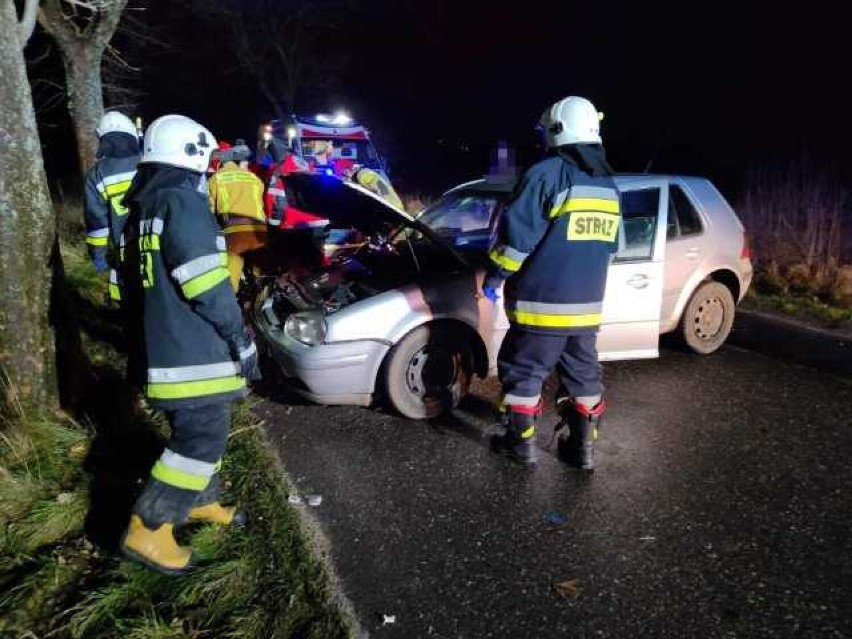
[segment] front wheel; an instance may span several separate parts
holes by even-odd
[[[730,334],[734,320],[736,305],[730,289],[722,283],[711,281],[702,284],[697,288],[684,310],[680,325],[681,336],[688,347],[697,354],[712,354],[722,346]]]
[[[384,387],[388,400],[396,410],[404,416],[413,419],[431,419],[456,406],[467,393],[470,385],[473,368],[473,358],[471,348],[463,333],[450,327],[425,325],[417,328],[402,339],[390,352],[384,368]]]

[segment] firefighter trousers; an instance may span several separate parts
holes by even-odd
[[[524,329],[512,324],[503,342],[498,357],[498,371],[503,393],[503,403],[510,405],[535,406],[540,401],[543,384],[553,369],[557,368],[561,386],[560,393],[575,398],[598,398],[603,394],[602,368],[598,361],[596,346],[597,333],[553,334]]]
[[[189,512],[193,507],[209,504],[218,500],[219,484],[218,473],[226,447],[230,425],[230,402],[174,410],[166,412],[172,431],[171,437],[166,448],[152,470],[150,479],[133,508],[133,512],[141,517],[148,528],[156,528],[165,523],[180,524],[185,523]]]

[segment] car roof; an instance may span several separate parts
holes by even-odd
[[[517,181],[517,178],[508,176],[485,176],[485,177],[458,185],[446,191],[444,195],[463,190],[473,190],[486,193],[511,193]],[[651,178],[670,180],[680,179],[688,182],[695,181],[707,182],[706,178],[694,176],[667,174],[654,174],[627,173],[623,174],[617,174],[613,177],[618,185],[628,185]]]

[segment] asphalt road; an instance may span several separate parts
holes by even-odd
[[[372,637],[773,637],[851,637],[852,628],[852,383],[730,347],[708,358],[667,350],[660,360],[606,364],[609,409],[599,442],[599,469],[590,477],[563,468],[549,450],[532,472],[488,452],[489,404],[497,394],[496,383],[482,383],[454,416],[431,423],[413,422],[373,410],[264,403],[268,432],[300,492],[322,494],[324,502],[314,511],[331,541],[334,562],[363,625]],[[538,442],[546,447],[555,418],[549,412]],[[566,582],[566,594],[558,594],[553,584]],[[385,624],[382,615],[395,615],[395,623]]]

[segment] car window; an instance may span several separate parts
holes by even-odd
[[[659,213],[660,191],[658,187],[625,191],[621,192],[622,227],[619,236],[619,248],[614,261],[627,261],[646,260],[652,258]]]
[[[679,186],[672,184],[669,189],[669,230],[668,237],[683,236],[701,233],[703,229],[700,216],[689,198]],[[674,223],[675,229],[674,235],[670,232]]]
[[[498,204],[498,200],[495,196],[486,194],[457,193],[450,194],[422,213],[418,219],[437,233],[445,235],[452,235],[488,231],[491,218],[494,211]]]

